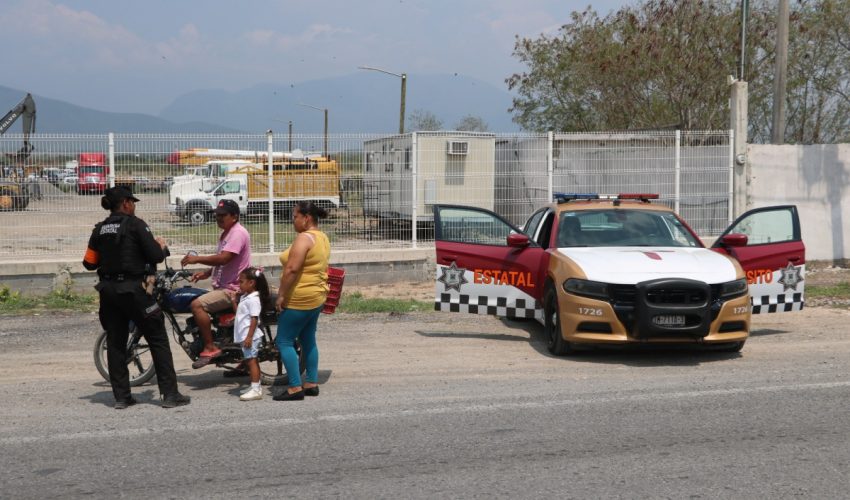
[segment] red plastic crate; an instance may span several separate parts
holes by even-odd
[[[342,268],[328,267],[327,271],[329,290],[322,312],[326,314],[332,314],[338,306],[344,281],[345,273],[345,269]]]

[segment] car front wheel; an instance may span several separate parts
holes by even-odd
[[[557,295],[553,285],[549,284],[544,294],[544,330],[546,337],[548,350],[553,354],[559,356],[563,356],[575,352],[572,344],[564,340],[561,331],[560,314]]]

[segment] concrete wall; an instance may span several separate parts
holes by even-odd
[[[747,190],[748,208],[784,204],[793,204],[797,206],[800,215],[803,240],[806,245],[807,260],[823,260],[841,263],[850,258],[850,185],[850,144],[801,146],[789,145],[748,145],[748,164],[752,177]]]
[[[434,280],[435,272],[435,256],[433,247],[420,249],[383,249],[379,252],[371,251],[348,251],[344,250],[332,252],[331,266],[346,268],[345,285],[350,286],[392,283],[417,283]],[[50,261],[26,261],[15,263],[0,263],[0,287],[5,286],[28,295],[42,295],[57,289],[62,290],[67,282],[72,290],[79,292],[90,292],[97,281],[96,273],[83,269],[81,258],[72,262],[60,260]],[[252,264],[264,267],[272,285],[276,286],[281,270],[278,254],[252,254]],[[180,269],[180,257],[169,257],[168,264],[175,268]],[[209,282],[201,282],[201,287],[209,287]]]

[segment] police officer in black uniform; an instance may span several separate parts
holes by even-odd
[[[163,314],[153,297],[144,288],[146,275],[153,274],[157,264],[165,259],[166,244],[164,239],[154,237],[147,223],[135,216],[135,203],[139,201],[127,187],[114,187],[106,190],[101,200],[102,207],[110,212],[109,216],[94,227],[83,262],[85,269],[97,270],[100,279],[96,287],[100,295],[99,319],[107,334],[107,361],[116,409],[124,409],[137,403],[130,390],[126,348],[131,320],[136,324],[147,341],[152,355],[163,408],[171,408],[188,404],[190,398],[179,393],[168,336],[165,330]]]

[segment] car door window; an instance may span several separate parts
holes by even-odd
[[[545,210],[540,210],[531,215],[523,226],[523,231],[530,239],[534,239],[540,222],[545,214]]]
[[[449,241],[487,245],[507,246],[507,235],[516,232],[513,227],[492,213],[472,208],[446,207],[440,207],[438,222],[439,239],[443,241]]]
[[[550,238],[554,219],[554,213],[551,211],[547,211],[544,215],[541,222],[537,236],[535,240],[541,247],[545,249],[549,247]]]
[[[740,233],[748,236],[748,245],[754,245],[793,241],[798,239],[795,234],[794,218],[791,208],[772,210],[753,213],[737,222],[727,233]]]

